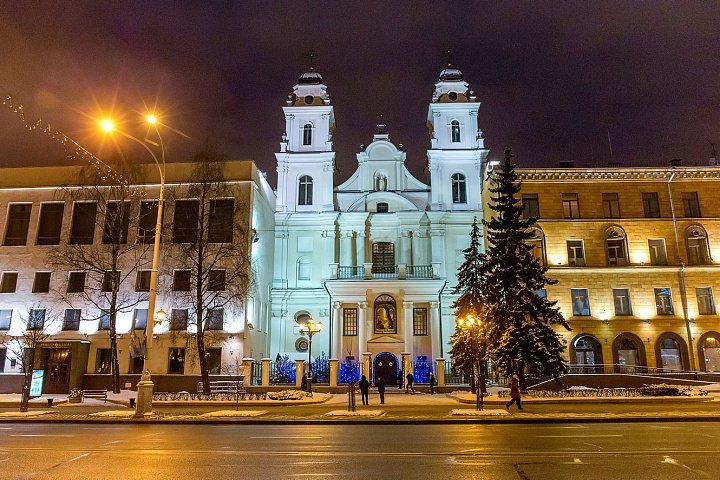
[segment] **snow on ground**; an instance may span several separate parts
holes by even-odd
[[[325,414],[325,416],[348,417],[362,416],[363,417],[374,417],[382,415],[385,413],[383,410],[357,410],[354,412],[350,412],[346,410],[334,410]]]
[[[0,412],[0,417],[31,417],[53,413],[53,411],[49,410],[33,410],[26,412]]]
[[[238,410],[222,410],[218,411],[210,412],[200,415],[200,417],[208,418],[229,417],[250,417],[263,415],[267,413],[267,411]]]
[[[453,409],[450,413],[451,416],[505,416],[510,415],[508,411],[501,409],[485,409],[480,411],[473,409]]]
[[[128,418],[133,417],[135,413],[135,409],[127,409],[125,410],[111,410],[99,412],[91,413],[90,412],[89,416],[98,417],[107,417],[124,418]],[[146,413],[145,416],[154,416],[154,413]]]

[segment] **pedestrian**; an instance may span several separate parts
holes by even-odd
[[[398,376],[398,389],[401,390],[402,390],[404,381],[403,382],[403,378],[402,374]]]
[[[365,375],[363,375],[359,383],[359,388],[361,393],[362,405],[369,405],[369,383]]]
[[[415,392],[414,393],[413,380],[413,374],[409,372],[406,376],[406,393],[409,393],[408,390],[411,390],[413,395]]]
[[[505,406],[509,409],[512,404],[515,403],[517,404],[518,410],[522,410],[520,389],[519,382],[519,377],[516,375],[512,375],[511,379],[510,392],[511,400]]]
[[[385,386],[385,382],[383,378],[382,377],[378,377],[375,382],[377,387],[380,398],[380,404],[384,404]]]
[[[431,395],[434,395],[435,392],[434,389],[436,382],[433,372],[429,372],[428,377],[428,382],[430,390]]]

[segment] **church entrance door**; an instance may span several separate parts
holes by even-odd
[[[383,378],[385,382],[386,387],[396,386],[398,383],[398,374],[399,364],[396,356],[388,352],[384,352],[377,355],[374,360],[373,366],[375,382],[379,378]]]

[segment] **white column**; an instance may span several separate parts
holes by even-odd
[[[440,276],[444,276],[447,270],[445,267],[445,257],[447,254],[445,247],[445,231],[440,229],[432,229],[430,232],[430,237],[431,263],[435,263],[439,264],[440,272],[438,272]],[[450,269],[454,269],[455,258],[449,259],[452,263]]]
[[[411,263],[414,265],[422,265],[423,257],[422,259],[423,240],[420,231],[414,231],[412,238],[412,258]]]
[[[332,357],[343,361],[342,342],[343,325],[342,316],[342,311],[340,302],[333,302],[333,315],[332,324],[333,330]]]
[[[403,302],[403,324],[404,352],[410,353],[410,358],[413,358],[414,337],[413,334],[413,302]]]
[[[358,341],[358,354],[356,358],[360,359],[367,349],[366,322],[366,316],[367,302],[358,302],[358,336],[357,334]]]
[[[430,302],[430,334],[432,358],[435,359],[440,358],[440,347],[442,340],[440,337],[440,324],[441,318],[439,310],[439,302]]]
[[[407,265],[409,261],[410,245],[408,234],[409,232],[403,230],[400,234],[398,250],[397,254],[398,264],[405,264]]]
[[[355,266],[362,266],[365,262],[365,232],[357,232],[356,241],[356,261]]]
[[[341,232],[340,259],[340,266],[352,266],[352,258],[353,254],[352,249],[352,232]]]

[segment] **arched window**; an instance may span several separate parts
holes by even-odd
[[[616,364],[615,373],[635,373],[641,370],[646,364],[644,345],[640,338],[631,333],[625,332],[617,336],[613,342],[612,346],[613,352],[613,363]]]
[[[584,335],[577,338],[573,345],[575,353],[576,373],[602,373],[602,349],[598,340],[588,335]]]
[[[715,332],[703,339],[701,342],[704,364],[704,371],[711,372],[716,372],[720,371],[720,339]]]
[[[460,136],[460,125],[459,121],[455,120],[454,119],[451,123],[451,141],[454,143],[458,143],[461,141]]]
[[[311,280],[312,272],[312,267],[311,258],[305,256],[298,259],[297,274],[297,280]]]
[[[674,338],[666,334],[659,342],[661,366],[663,370],[676,371],[683,370],[683,365],[681,347],[678,341]]]
[[[686,242],[689,265],[704,265],[711,264],[712,262],[710,255],[707,235],[704,229],[698,225],[693,225],[688,228],[686,232]]]
[[[609,266],[623,266],[627,264],[627,249],[625,233],[620,227],[611,227],[606,232],[606,245],[607,261]]]
[[[397,333],[397,312],[395,299],[392,296],[384,294],[377,297],[374,303],[374,333]]]
[[[312,131],[313,127],[312,124],[308,123],[304,125],[303,130],[303,145],[306,146],[312,145]]]
[[[457,173],[452,175],[451,179],[452,183],[452,199],[453,203],[457,203],[462,204],[467,203],[466,188],[466,178],[463,174]]]
[[[307,175],[305,175],[299,178],[298,193],[298,205],[312,205],[313,189],[313,178]]]
[[[529,230],[529,232],[532,236],[524,242],[531,247],[531,252],[534,257],[539,261],[542,266],[546,265],[545,253],[544,248],[544,236],[542,230],[536,227]]]

